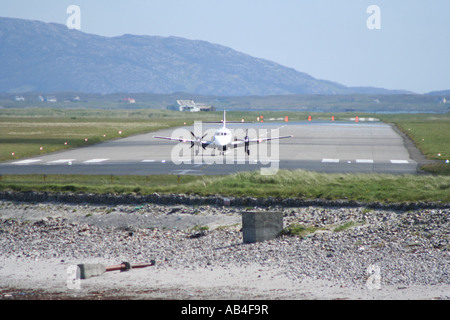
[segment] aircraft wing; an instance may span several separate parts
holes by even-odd
[[[293,136],[294,135],[289,135],[287,136],[274,137],[268,138],[263,138],[253,139],[249,140],[249,143],[258,143],[266,141],[275,140],[283,139],[288,138],[292,138]]]
[[[192,145],[190,146],[196,145],[201,146],[204,148],[210,145],[211,143],[211,141],[204,141],[197,139],[176,138],[172,137],[157,136],[153,136],[153,138],[163,139],[173,141],[181,142],[185,143],[189,143]]]
[[[265,141],[276,140],[294,137],[291,135],[287,136],[284,136],[268,138],[249,139],[247,135],[244,140],[235,140],[230,144],[235,148],[236,148],[242,145],[243,145],[247,154],[250,155],[250,149],[249,147],[251,143],[258,143],[258,144]]]
[[[246,142],[250,144],[251,143],[260,143],[266,141],[283,139],[288,138],[292,138],[293,136],[294,135],[290,135],[286,136],[281,136],[279,137],[265,138],[249,139],[248,141],[240,139],[241,140],[235,140],[231,142],[231,144],[233,147],[237,147],[245,144]]]
[[[192,143],[199,142],[195,139],[191,139],[177,138],[170,137],[158,136],[157,136],[153,136],[153,138],[163,139],[168,140],[182,142],[188,142]]]

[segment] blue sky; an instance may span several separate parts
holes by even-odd
[[[0,2],[0,16],[20,18],[65,24],[68,17],[66,10],[69,5],[78,5],[81,10],[81,31],[106,36],[116,36],[124,34],[175,36],[221,44],[256,57],[267,59],[309,74],[316,78],[334,81],[350,86],[370,86],[409,90],[419,93],[450,89],[450,0],[417,1],[383,0],[210,0],[131,0],[124,1],[88,0],[9,0]],[[365,11],[371,4],[380,7],[380,29],[369,29],[365,23],[371,15]]]

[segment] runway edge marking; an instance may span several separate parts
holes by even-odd
[[[356,163],[362,163],[369,164],[374,163],[374,160],[370,159],[356,159]]]
[[[22,160],[14,162],[11,164],[18,165],[25,165],[38,162],[43,161],[40,159],[29,159],[27,160]]]
[[[391,160],[389,161],[393,164],[407,164],[410,163],[406,160]]]
[[[108,159],[89,159],[91,160],[87,160],[82,163],[88,164],[93,163],[100,163],[110,160]]]
[[[320,162],[325,163],[339,163],[340,160],[338,159],[322,159],[322,161]]]

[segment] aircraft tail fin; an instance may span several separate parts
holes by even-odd
[[[223,122],[223,126],[225,129],[226,125],[226,111],[224,108]]]

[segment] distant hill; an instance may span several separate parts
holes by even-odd
[[[52,23],[0,17],[0,92],[12,93],[35,92],[56,92],[67,91],[104,94],[121,92],[136,93],[142,92],[160,94],[183,92],[195,94],[223,96],[277,95],[292,94],[319,94],[323,95],[346,94],[373,94],[406,93],[403,91],[393,91],[377,88],[352,88],[333,82],[316,79],[309,75],[267,60],[259,59],[217,44],[174,37],[124,35],[117,37],[105,37],[68,29],[65,25]]]
[[[445,90],[441,91],[434,91],[427,93],[427,95],[438,96],[446,96],[450,97],[450,90]]]

